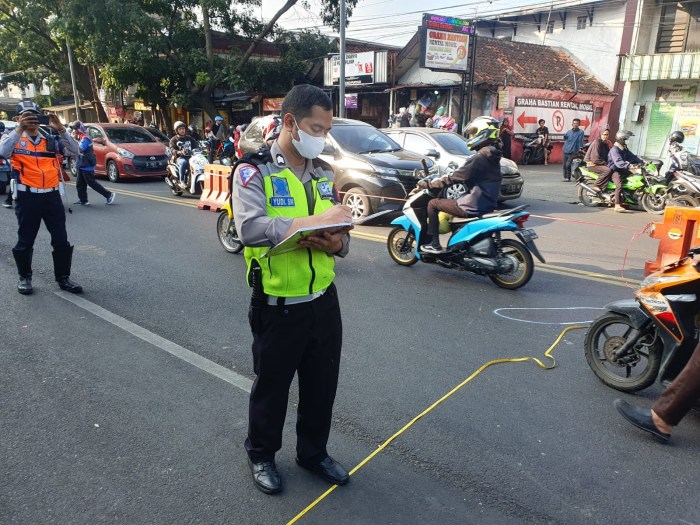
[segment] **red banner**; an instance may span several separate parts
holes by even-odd
[[[263,111],[276,112],[280,112],[282,104],[284,98],[263,98]]]

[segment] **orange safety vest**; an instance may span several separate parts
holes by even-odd
[[[42,189],[55,187],[59,185],[60,164],[57,158],[56,140],[52,138],[52,149],[46,137],[41,136],[40,142],[36,145],[26,137],[22,136],[15,146],[11,158],[12,166],[15,173],[19,178],[19,183],[29,186]]]

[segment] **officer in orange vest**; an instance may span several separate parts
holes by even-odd
[[[42,219],[51,235],[55,278],[61,289],[74,293],[81,293],[83,288],[69,279],[73,248],[67,240],[65,211],[61,198],[61,183],[60,165],[56,157],[57,153],[75,156],[79,155],[77,145],[67,132],[56,115],[49,115],[49,126],[58,133],[58,137],[44,136],[39,129],[40,108],[32,101],[23,101],[17,106],[18,126],[0,141],[0,156],[11,159],[13,174],[12,184],[15,194],[15,211],[19,226],[17,243],[13,251],[19,274],[18,290],[20,294],[32,294],[32,263],[33,247]]]

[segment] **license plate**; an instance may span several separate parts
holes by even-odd
[[[517,185],[507,185],[504,187],[504,191],[509,193],[513,192],[517,192],[519,190],[519,186]]]
[[[159,162],[147,162],[147,167],[157,167],[161,166],[161,163]]]
[[[534,240],[538,238],[538,236],[534,230],[535,229],[521,229],[520,233],[525,241],[525,242],[529,242]]]

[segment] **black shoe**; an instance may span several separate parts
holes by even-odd
[[[79,201],[74,202],[73,204],[76,205],[88,206],[91,204],[87,201],[83,201],[85,202],[79,200]]]
[[[12,208],[12,205],[13,201],[9,198],[4,201],[3,200],[2,206],[6,208]]]
[[[255,463],[249,458],[248,461],[255,486],[261,491],[267,494],[272,494],[279,493],[282,489],[281,479],[274,461],[266,461]]]
[[[317,463],[309,463],[301,461],[297,457],[296,461],[299,466],[316,474],[325,480],[333,484],[340,485],[344,485],[348,483],[349,479],[349,475],[345,468],[329,456],[326,457],[326,458]]]
[[[32,281],[31,277],[20,277],[17,288],[19,293],[24,295],[28,295],[33,293],[33,289],[31,281]]]
[[[667,443],[672,435],[664,433],[659,430],[654,423],[651,414],[651,410],[638,407],[620,399],[615,399],[614,405],[618,412],[630,423],[640,429],[650,433],[658,440],[663,443]]]
[[[57,279],[60,288],[71,293],[77,294],[83,292],[83,287],[71,281],[68,276]]]
[[[440,245],[436,246],[431,245],[433,244],[427,244],[429,245],[424,245],[420,247],[420,251],[425,253],[434,254],[441,254],[445,251],[443,249]]]

